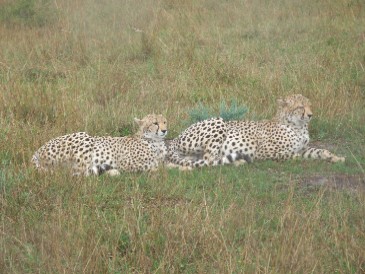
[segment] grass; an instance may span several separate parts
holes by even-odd
[[[169,0],[149,1],[24,1],[0,1],[0,236],[0,269],[7,273],[132,273],[251,273],[255,272],[276,273],[312,272],[319,273],[358,273],[365,271],[365,206],[364,202],[365,158],[365,82],[364,3],[356,0],[340,1],[178,1]],[[30,165],[31,154],[43,143],[62,134],[85,130],[92,134],[128,135],[133,132],[132,119],[152,112],[165,114],[169,121],[169,137],[173,137],[183,130],[190,111],[200,103],[218,113],[222,102],[234,102],[249,109],[245,119],[267,119],[274,114],[275,99],[293,93],[302,93],[312,101],[314,116],[310,129],[313,145],[326,148],[346,158],[346,164],[334,164],[312,161],[258,162],[242,167],[224,167],[183,172],[161,168],[158,172],[150,174],[123,174],[116,178],[107,177],[75,178],[62,171],[47,175],[39,174]]]
[[[51,1],[47,0],[18,0],[13,2],[5,0],[6,1],[2,1],[0,9],[0,20],[4,23],[9,27],[13,27],[19,25],[23,27],[41,27],[53,23],[56,16],[56,10],[51,8]]]

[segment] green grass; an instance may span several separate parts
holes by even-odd
[[[359,273],[365,271],[365,186],[365,72],[365,45],[364,41],[365,7],[362,1],[198,1],[161,0],[157,1],[20,1],[0,1],[0,266],[5,273],[177,273],[308,273]],[[314,116],[310,129],[313,145],[326,148],[339,155],[347,156],[344,165],[315,161],[257,162],[241,167],[222,167],[183,172],[161,168],[157,173],[126,174],[113,178],[107,176],[84,178],[73,177],[61,170],[47,175],[37,173],[30,164],[31,155],[43,143],[61,134],[87,130],[90,134],[119,136],[134,133],[133,119],[153,112],[165,114],[169,122],[169,137],[177,136],[185,127],[191,111],[200,104],[217,114],[222,109],[221,102],[235,102],[226,111],[234,110],[234,106],[247,106],[246,119],[268,119],[274,114],[276,98],[299,92],[311,99]]]

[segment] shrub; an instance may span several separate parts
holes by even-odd
[[[232,99],[229,105],[226,104],[226,101],[222,101],[219,108],[219,112],[216,116],[214,109],[210,107],[205,106],[200,102],[197,107],[190,110],[189,113],[189,118],[186,124],[191,124],[217,116],[222,117],[226,121],[243,119],[248,110],[247,106],[238,106],[236,99]]]

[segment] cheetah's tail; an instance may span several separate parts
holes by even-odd
[[[192,160],[183,157],[179,157],[175,154],[174,157],[171,162],[176,165],[181,167],[194,168],[199,168],[207,166],[213,166],[226,165],[230,164],[239,165],[247,163],[251,163],[251,159],[248,155],[234,152],[226,156],[223,156],[221,159],[210,162],[204,159]]]

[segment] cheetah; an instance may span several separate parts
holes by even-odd
[[[183,170],[186,169],[188,170],[194,167],[225,165],[229,164],[240,165],[251,161],[247,154],[232,152],[226,155],[224,153],[222,145],[227,138],[228,130],[227,123],[220,117],[218,118],[213,118],[201,121],[194,124],[189,127],[176,138],[170,141],[168,146],[167,161],[167,166],[170,168],[178,167]]]
[[[51,140],[38,149],[32,157],[32,162],[38,170],[51,170],[56,167],[65,166],[71,169],[73,175],[99,175],[105,172],[110,175],[119,175],[121,171],[129,171],[133,172],[142,171],[156,170],[160,164],[164,162],[167,151],[164,141],[167,134],[167,119],[161,115],[150,114],[142,119],[134,119],[139,127],[138,131],[135,136],[127,137],[92,136],[84,132],[79,132],[61,136]]]
[[[222,118],[214,118],[193,124],[174,140],[174,145],[168,153],[168,158],[172,166],[184,167],[188,168],[197,167],[208,166],[235,161],[239,159],[240,164],[248,161],[261,160],[284,160],[297,158],[301,157],[307,159],[320,159],[332,162],[344,162],[346,158],[337,156],[327,150],[315,148],[308,146],[310,138],[309,137],[308,125],[313,116],[309,99],[300,94],[295,94],[282,99],[277,99],[277,112],[274,118],[270,120],[258,121],[223,121]]]

